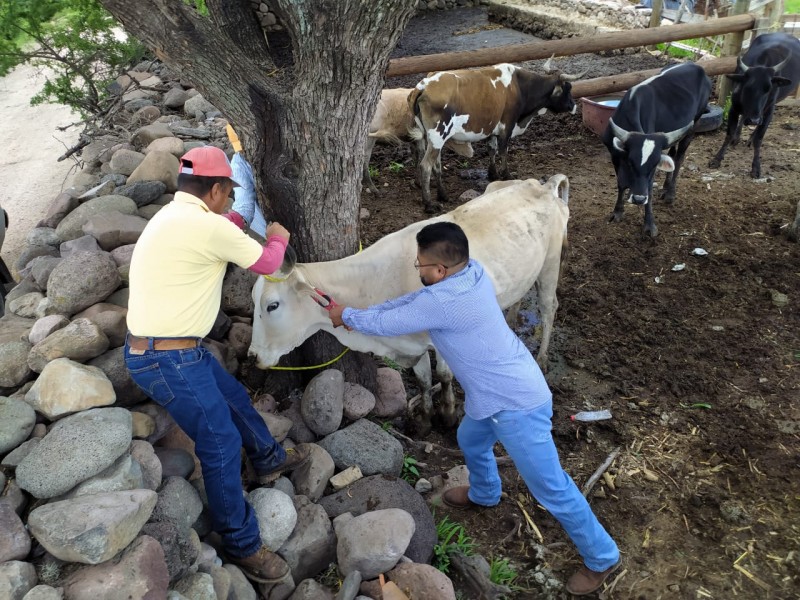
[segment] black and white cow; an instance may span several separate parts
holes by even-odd
[[[748,143],[754,147],[754,155],[750,174],[754,178],[761,178],[761,143],[773,116],[776,103],[793,93],[800,81],[800,40],[782,33],[773,33],[759,36],[754,39],[744,56],[740,57],[736,73],[727,76],[735,82],[731,102],[726,136],[722,146],[717,154],[709,163],[709,167],[716,168],[720,166],[728,147],[738,143],[743,125],[756,125],[755,129]]]
[[[661,197],[669,205],[674,201],[676,182],[685,153],[694,135],[693,126],[706,109],[712,84],[702,68],[692,63],[666,67],[658,74],[629,89],[615,111],[602,138],[610,153],[617,177],[618,196],[610,221],[618,222],[623,218],[625,190],[630,190],[628,202],[645,206],[643,235],[653,237],[657,235],[652,208],[652,191],[656,168],[668,172]]]

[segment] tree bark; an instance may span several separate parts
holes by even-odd
[[[268,198],[271,217],[289,228],[299,260],[306,262],[338,259],[357,251],[359,244],[360,178],[367,130],[378,99],[391,52],[416,7],[416,0],[273,0],[272,5],[291,38],[293,65],[278,66],[248,0],[206,0],[210,16],[204,17],[181,0],[99,0],[131,33],[154,51],[157,57],[190,81],[226,116],[238,133],[255,172],[262,209]],[[323,341],[312,344],[308,361],[322,363],[342,351],[338,343]],[[346,369],[356,374],[370,365],[371,360]]]

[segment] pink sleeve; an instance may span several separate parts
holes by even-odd
[[[234,211],[229,212],[219,215],[234,223],[239,229],[244,229],[246,224],[244,218],[238,213]]]
[[[263,248],[261,257],[252,265],[248,269],[258,274],[270,274],[279,269],[283,261],[285,251],[288,241],[280,236],[273,235],[268,238],[267,243]]]

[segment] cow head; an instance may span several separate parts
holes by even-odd
[[[615,124],[612,117],[609,121],[609,126],[614,135],[613,146],[618,153],[619,167],[617,175],[621,187],[630,188],[629,202],[640,205],[648,204],[651,191],[656,169],[671,172],[676,168],[671,157],[664,153],[667,150],[690,131],[694,125],[692,121],[685,127],[671,132],[647,134],[627,131]]]
[[[739,85],[736,91],[741,108],[744,125],[758,125],[761,119],[772,92],[776,88],[790,85],[792,80],[778,75],[790,58],[790,54],[784,60],[772,67],[754,65],[748,67],[740,56],[737,72],[727,76]]]
[[[262,369],[276,364],[282,356],[298,346],[309,337],[321,329],[323,325],[330,323],[326,313],[310,298],[316,293],[295,266],[296,257],[291,247],[287,247],[287,252],[281,269],[269,276],[260,276],[254,286],[252,293],[254,303],[253,328],[252,339],[248,354],[256,358],[257,366]]]
[[[577,106],[571,94],[572,82],[578,80],[586,74],[587,70],[577,74],[562,73],[552,66],[552,62],[553,56],[551,56],[542,67],[547,74],[547,79],[553,87],[545,103],[544,108],[556,113],[569,112],[573,114],[577,111]]]

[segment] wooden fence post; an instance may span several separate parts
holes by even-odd
[[[721,56],[737,56],[740,54],[744,37],[744,32],[734,32],[726,35],[723,44]],[[717,92],[719,106],[725,106],[732,89],[732,83],[730,79],[723,76],[718,79],[718,88]],[[749,10],[750,0],[735,0],[731,15],[737,15],[747,13]]]
[[[650,28],[659,27],[661,22],[661,16],[663,5],[663,0],[652,0],[651,9],[652,10],[650,18],[649,26]],[[656,50],[656,45],[647,47],[650,50]]]

